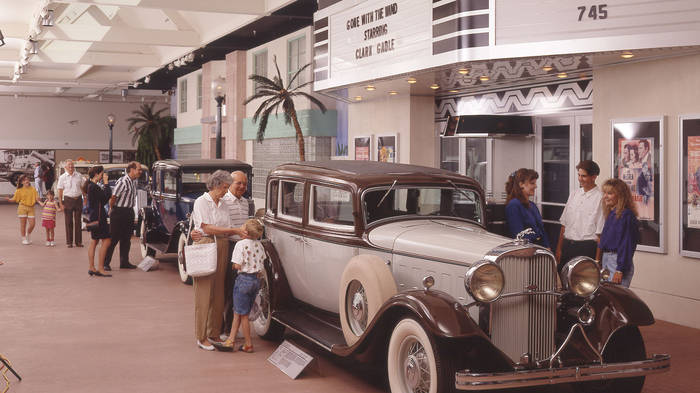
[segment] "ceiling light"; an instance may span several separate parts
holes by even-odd
[[[187,63],[188,62],[193,62],[195,58],[195,57],[194,53],[191,53],[186,56]]]
[[[364,88],[368,91],[372,91],[376,90],[375,86],[373,85],[368,85]]]
[[[362,97],[360,96],[355,96],[354,99],[356,101],[361,101],[362,99]]]
[[[561,72],[556,75],[558,79],[559,78],[566,78],[568,76],[566,72]]]
[[[24,74],[26,71],[24,66],[22,65],[20,65],[18,69],[20,74]]]
[[[458,90],[456,90],[452,89],[454,90],[449,90],[450,93],[458,93]]]
[[[631,58],[635,56],[632,52],[626,51],[624,51],[620,56],[625,59],[627,59]]]
[[[5,45],[4,38],[4,37],[1,30],[0,31],[0,47]]]
[[[174,69],[174,65],[173,63],[169,63],[167,67],[169,71],[172,71]]]
[[[469,73],[469,69],[465,68],[459,68],[457,72],[462,75],[467,75]]]
[[[542,67],[542,70],[546,72],[548,72],[552,70],[554,68],[550,65],[546,65]]]
[[[391,90],[393,91],[389,91],[388,94],[391,95],[397,95],[398,93],[397,91]]]
[[[150,75],[146,76],[144,79],[144,83],[148,84],[149,82],[150,84],[150,79],[151,79]]]
[[[41,21],[41,25],[47,27],[52,27],[54,24],[54,10],[48,9],[50,10],[46,10],[46,14],[42,15]]]
[[[31,44],[29,53],[32,54],[38,54],[38,41],[33,40],[29,40],[30,46]]]
[[[439,85],[435,84],[431,84],[433,85],[430,85],[430,88],[434,90],[435,90],[439,89]]]
[[[407,80],[408,83],[410,84],[414,84],[418,81],[413,77],[409,77]]]
[[[479,77],[479,80],[483,82],[488,81],[490,80],[489,76],[485,75],[483,75]]]

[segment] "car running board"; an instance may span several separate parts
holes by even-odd
[[[281,310],[273,312],[272,318],[281,324],[330,352],[334,346],[341,345],[346,345],[345,340],[341,329],[332,325],[311,313],[299,309],[292,311]]]

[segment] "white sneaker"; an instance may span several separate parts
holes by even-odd
[[[45,245],[48,247],[51,246],[51,242],[49,241],[47,241]]]
[[[198,340],[197,339],[197,344],[201,349],[209,351],[214,351],[215,349],[216,348],[212,345],[205,345]]]
[[[27,245],[31,244],[31,242],[25,238],[22,239],[22,243],[23,245]]]
[[[53,246],[51,247],[55,246],[55,242],[53,241],[51,241],[50,244],[50,246]]]
[[[26,244],[32,244],[32,242],[31,238],[27,237],[27,241],[28,243]]]

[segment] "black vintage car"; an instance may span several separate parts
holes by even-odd
[[[248,180],[248,189],[244,195],[247,199],[251,196],[252,168],[248,163],[236,160],[162,160],[153,163],[150,192],[151,200],[150,205],[143,208],[139,211],[140,231],[140,240],[142,256],[155,256],[157,251],[164,253],[178,253],[178,266],[182,282],[189,284],[192,278],[187,275],[185,267],[184,246],[188,240],[188,230],[189,217],[196,199],[207,191],[206,181],[213,172],[220,169],[230,172],[241,171],[247,174]]]

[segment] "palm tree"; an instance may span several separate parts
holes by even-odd
[[[302,72],[308,68],[312,63],[309,63],[300,68],[291,78],[286,86],[283,81],[276,60],[276,55],[273,59],[277,75],[272,80],[264,76],[253,74],[248,78],[258,85],[255,93],[244,101],[244,105],[259,98],[266,98],[257,109],[253,117],[253,121],[256,122],[260,119],[257,135],[258,142],[262,142],[268,121],[269,116],[274,110],[276,115],[281,104],[285,120],[285,124],[293,123],[296,131],[296,137],[299,149],[299,153],[300,161],[305,161],[305,146],[301,128],[298,121],[294,103],[294,97],[304,97],[308,99],[317,106],[325,114],[326,108],[324,104],[316,98],[300,89],[313,83],[313,80],[293,87],[294,83]]]
[[[142,104],[140,108],[132,112],[135,116],[128,119],[128,128],[132,134],[132,144],[137,144],[137,159],[141,162],[149,166],[153,161],[164,159],[161,150],[170,139],[169,135],[172,131],[170,116],[162,116],[162,113],[167,110],[167,107],[154,111],[155,102],[150,103]]]

